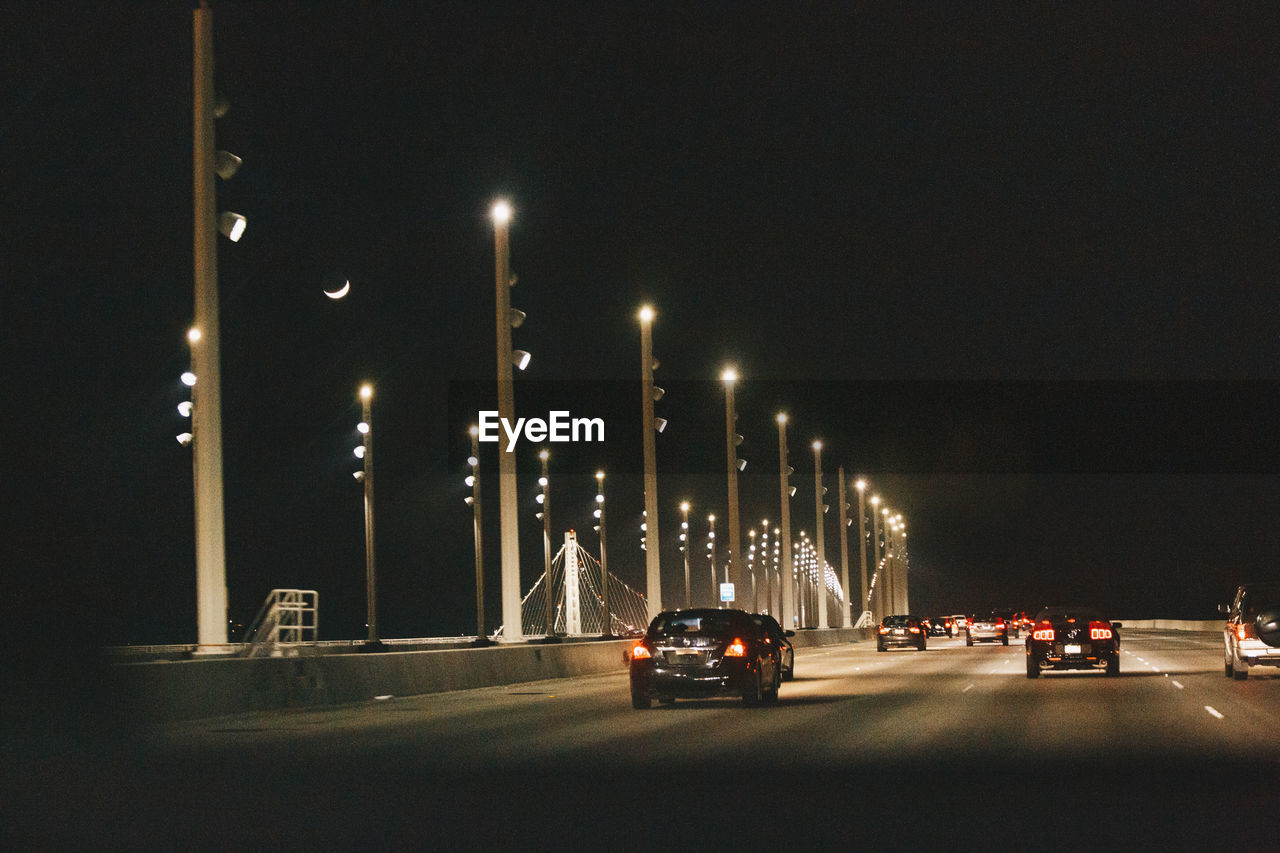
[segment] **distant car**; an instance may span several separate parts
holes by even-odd
[[[966,645],[971,646],[978,642],[992,641],[1008,645],[1009,638],[1004,618],[994,613],[987,616],[975,616],[970,618],[966,626]]]
[[[1011,609],[1000,609],[992,612],[992,615],[1000,618],[1003,622],[1006,628],[1006,635],[1011,638],[1016,639],[1020,639],[1021,624],[1021,614]]]
[[[794,630],[784,630],[772,615],[766,614],[753,614],[753,619],[763,628],[770,638],[781,650],[781,672],[783,681],[790,681],[794,679],[794,646],[789,638],[796,636]]]
[[[953,624],[953,636],[964,631],[968,622],[968,617],[963,614],[956,614],[951,617]]]
[[[926,628],[917,617],[906,615],[890,615],[883,619],[877,631],[877,652],[883,652],[892,647],[913,647],[921,651],[927,650]]]
[[[1228,616],[1224,631],[1224,675],[1240,680],[1247,679],[1250,666],[1260,665],[1280,666],[1280,581],[1239,585],[1233,601],[1218,608]]]
[[[744,610],[700,608],[662,612],[654,618],[643,638],[632,647],[629,664],[632,704],[635,709],[649,708],[653,699],[670,704],[677,698],[711,697],[725,695],[740,696],[747,706],[777,701],[783,674],[783,652],[762,623]]]
[[[1097,610],[1084,607],[1049,607],[1037,613],[1034,627],[1025,642],[1027,678],[1037,678],[1042,671],[1054,669],[1083,669],[1104,670],[1108,676],[1118,676],[1120,672],[1119,655],[1120,639],[1118,631],[1123,623],[1106,620]]]
[[[950,636],[949,625],[950,619],[946,617],[921,617],[921,622],[926,626],[926,632],[928,636]]]

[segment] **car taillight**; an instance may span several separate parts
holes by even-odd
[[[726,648],[724,655],[727,657],[745,657],[747,653],[745,643],[739,638],[735,638]]]
[[[1045,622],[1035,629],[1032,634],[1033,640],[1040,641],[1053,641],[1055,637],[1055,631],[1049,623]]]
[[[1091,640],[1107,640],[1112,639],[1113,634],[1111,628],[1107,623],[1098,621],[1090,622],[1090,636]]]
[[[632,647],[631,656],[633,660],[644,659],[650,659],[652,656],[651,651],[642,643],[638,643]]]
[[[1250,625],[1246,623],[1242,623],[1235,626],[1233,630],[1238,640],[1243,640],[1250,639],[1253,635],[1253,633]]]
[[[882,625],[878,629],[878,633],[883,634],[887,634],[889,630],[887,627]]]
[[[916,626],[912,626],[908,628],[911,633],[920,633],[920,628]]]

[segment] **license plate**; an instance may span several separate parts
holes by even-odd
[[[1082,650],[1081,644],[1068,644],[1064,646],[1064,653],[1069,655],[1080,654]]]

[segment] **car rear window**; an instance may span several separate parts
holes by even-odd
[[[885,617],[882,624],[887,627],[905,627],[912,621],[910,616],[903,615]]]
[[[733,633],[736,626],[736,620],[730,613],[679,613],[657,619],[651,629],[652,634],[671,634],[702,635],[720,637]]]
[[[1262,586],[1246,587],[1241,600],[1241,610],[1249,615],[1255,615],[1264,611],[1280,606],[1280,587]]]

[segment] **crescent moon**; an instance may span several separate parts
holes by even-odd
[[[341,288],[335,291],[324,291],[324,294],[331,299],[336,300],[343,298],[349,292],[351,284],[349,280],[346,280]]]

